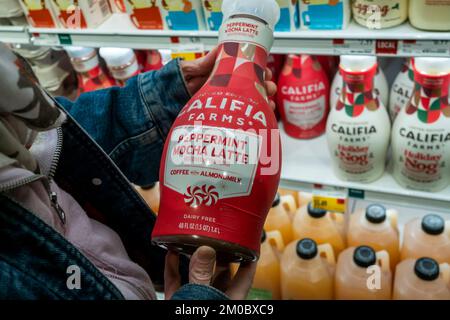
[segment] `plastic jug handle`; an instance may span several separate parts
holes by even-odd
[[[398,229],[398,211],[394,209],[388,209],[387,212],[387,216],[393,228]]]
[[[285,195],[281,196],[281,202],[284,208],[289,212],[295,212],[296,208],[296,203],[294,197],[291,195]]]
[[[341,225],[343,225],[345,220],[345,215],[341,213],[331,212],[330,213],[330,217],[334,220],[336,224]]]
[[[380,266],[383,272],[390,272],[390,259],[389,254],[387,251],[383,250],[376,253],[377,258],[377,262]]]
[[[440,269],[440,272],[443,278],[445,283],[448,285],[450,285],[450,265],[446,263],[443,263],[439,265]]]
[[[283,251],[285,246],[282,235],[279,230],[273,230],[271,231],[267,231],[266,234],[267,241],[273,246],[280,252],[282,252]]]
[[[330,244],[326,243],[318,246],[318,251],[321,257],[323,254],[327,260],[328,264],[333,267],[335,266],[336,262],[334,252],[332,247]]]

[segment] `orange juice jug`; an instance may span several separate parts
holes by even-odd
[[[422,220],[416,218],[405,225],[403,244],[401,251],[401,260],[412,258],[417,259],[423,257],[429,257],[434,259],[439,263],[450,263],[450,221],[445,222],[443,218],[437,215],[429,214],[422,218]]]
[[[284,243],[280,231],[269,231],[267,232],[263,231],[263,235],[261,241],[260,257],[257,263],[257,268],[252,287],[248,298],[254,300],[263,298],[266,299],[272,299],[277,300],[281,298],[280,289],[280,263],[279,261],[280,255],[284,248]]]
[[[421,258],[417,260],[413,259],[408,259],[403,261],[397,266],[393,292],[393,299],[398,300],[450,300],[450,267],[447,263],[439,265],[436,260],[429,258]]]
[[[338,259],[336,270],[335,283],[335,289],[336,299],[343,300],[375,300],[379,299],[384,300],[391,299],[392,281],[392,275],[390,270],[389,255],[386,251],[375,252],[371,247],[365,246],[351,247],[342,252]]]
[[[367,207],[366,210],[361,210],[353,214],[350,220],[347,236],[347,242],[348,246],[353,247],[364,245],[370,246],[376,251],[386,250],[389,254],[390,260],[391,270],[394,270],[400,258],[399,235],[397,224],[397,219],[398,213],[394,210],[386,210],[383,206],[376,204]]]
[[[335,261],[333,249],[330,244],[323,244],[318,246],[314,240],[307,238],[294,242],[287,246],[281,258],[281,291],[283,300],[329,300],[333,299],[334,293],[334,273]]]
[[[294,197],[290,195],[281,196],[277,194],[265,222],[264,228],[266,231],[279,230],[283,237],[284,243],[289,243],[292,239],[292,233],[291,220],[288,212],[295,212],[296,205]]]
[[[298,209],[293,221],[293,236],[294,240],[306,238],[311,238],[319,244],[329,243],[333,247],[336,257],[346,247],[344,235],[342,233],[344,221],[344,216],[341,214],[333,213],[320,209],[314,209],[311,202],[308,204]]]

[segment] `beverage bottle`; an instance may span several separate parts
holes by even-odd
[[[385,168],[385,162],[390,136],[390,119],[385,108],[374,91],[374,78],[377,68],[376,58],[369,56],[341,56],[340,70],[344,81],[344,87],[339,100],[331,110],[327,124],[327,140],[334,171],[339,179],[347,181],[354,181],[362,183],[367,183],[375,181],[383,175]]]
[[[402,65],[402,69],[397,76],[391,88],[389,103],[389,110],[392,122],[395,120],[399,112],[408,104],[413,92],[414,88],[414,73],[412,64],[414,63],[412,58]]]
[[[153,212],[157,215],[159,211],[160,201],[159,181],[151,184],[147,186],[138,187],[137,189],[140,194],[144,199],[148,205],[149,205]]]
[[[391,267],[391,270],[395,270],[395,267],[400,259],[400,253],[399,232],[397,227],[398,213],[394,210],[386,210],[386,208],[378,204],[368,206],[365,210],[360,210],[352,214],[349,225],[347,235],[347,244],[351,247],[357,247],[362,245],[366,245],[372,247],[376,251],[386,250],[389,254]]]
[[[269,211],[263,228],[267,231],[278,230],[282,235],[284,243],[289,243],[292,239],[292,232],[291,219],[289,213],[291,212],[295,212],[296,206],[295,199],[290,195],[281,196],[277,193],[272,205],[272,207]]]
[[[274,0],[253,0],[249,1],[225,0],[223,4],[224,22],[220,30],[218,56],[213,72],[207,82],[191,99],[179,114],[168,135],[163,153],[160,172],[161,194],[160,210],[152,236],[155,243],[188,254],[192,253],[198,246],[209,245],[217,251],[218,259],[226,261],[256,260],[259,254],[260,238],[265,220],[276,194],[280,176],[281,158],[280,137],[275,116],[269,105],[264,83],[264,75],[268,54],[273,42],[273,25],[278,21],[279,9]]]
[[[291,136],[298,139],[310,139],[319,136],[325,132],[326,123],[329,110],[329,82],[326,74],[321,65],[315,57],[308,55],[288,55],[286,59],[284,67],[278,81],[279,91],[277,97],[277,106],[281,116],[286,133]]]
[[[354,18],[359,24],[371,29],[383,29],[393,27],[402,24],[408,17],[408,0],[354,0],[352,3],[352,9]]]
[[[65,49],[69,56],[72,64],[77,74],[78,79],[79,93],[87,92],[110,87],[115,85],[115,81],[105,73],[99,63],[98,55],[96,50],[92,48],[80,47],[66,47]]]
[[[343,300],[386,300],[391,299],[392,292],[392,275],[390,269],[389,254],[385,251],[375,252],[371,247],[365,246],[353,247],[348,248],[342,252],[338,259],[337,263],[335,281],[335,291],[336,299]]]
[[[446,221],[440,216],[433,214],[429,214],[420,219],[418,218],[411,221],[405,225],[403,240],[401,251],[401,260],[412,258],[417,259],[423,257],[429,257],[434,259],[439,263],[450,263],[450,221]]]
[[[336,56],[316,56],[317,59],[321,65],[323,70],[324,70],[327,75],[329,82],[333,79],[335,75],[338,70],[339,62],[339,58]]]
[[[251,290],[249,294],[251,300],[256,300],[260,298],[264,298],[278,300],[281,298],[280,287],[280,259],[281,253],[284,249],[284,243],[280,231],[263,231],[263,235],[261,241],[260,257],[257,263],[257,267]]]
[[[273,82],[278,83],[279,76],[283,67],[285,58],[285,56],[280,54],[270,54],[268,58],[267,64],[267,68],[271,69],[272,75],[272,80]],[[275,113],[277,120],[280,118],[279,111],[278,113],[278,108],[276,108]],[[269,97],[269,100],[274,102],[276,104],[277,101],[276,97]]]
[[[388,107],[389,97],[389,87],[387,79],[382,69],[378,67],[375,75],[374,82],[374,90],[376,94],[379,98],[384,106]],[[334,108],[342,94],[342,90],[344,83],[341,72],[339,70],[335,75],[332,82],[330,92],[330,108]]]
[[[434,31],[450,31],[450,1],[441,1],[419,0],[410,0],[409,13],[410,23],[415,27],[419,29]]]
[[[317,245],[316,241],[306,238],[301,240],[292,242],[286,247],[281,259],[281,291],[283,300],[331,300],[334,296],[334,269],[336,264],[333,250],[330,244]]]
[[[400,185],[407,188],[431,192],[437,192],[447,187],[450,182],[450,105],[448,100],[450,79],[450,58],[416,58],[414,62],[414,72],[415,86],[412,97],[407,105],[398,115],[392,130],[393,162],[393,176]]]
[[[141,72],[145,72],[149,71],[158,70],[162,68],[163,66],[162,57],[159,51],[157,50],[135,50],[135,52],[138,62],[139,68]]]
[[[422,258],[418,259],[408,259],[403,261],[397,265],[396,274],[393,289],[393,300],[450,300],[450,267],[447,263],[439,265],[434,259],[428,258]]]
[[[111,76],[115,79],[117,84],[121,86],[124,86],[127,80],[139,74],[139,68],[136,57],[132,49],[124,48],[114,48],[104,47],[99,50],[100,56],[104,59],[110,72]]]
[[[341,251],[346,248],[344,233],[343,235],[344,216],[341,214],[329,212],[321,209],[313,208],[311,201],[310,203],[300,208],[295,215],[292,225],[293,229],[293,236],[294,240],[306,238],[311,238],[319,244],[329,243],[333,247],[335,255],[338,256]]]

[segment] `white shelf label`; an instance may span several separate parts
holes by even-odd
[[[370,55],[375,54],[375,40],[368,40],[338,39],[334,39],[333,42],[333,48],[334,54],[338,55],[353,54]]]
[[[409,41],[405,40],[401,42],[400,51],[404,54],[415,56],[424,56],[428,55],[439,56],[448,56],[450,53],[450,41],[446,40],[431,40]]]
[[[45,33],[42,34],[38,33],[33,33],[33,40],[32,40],[34,45],[51,46],[60,45],[60,42],[58,34],[54,34],[50,33],[49,34]]]

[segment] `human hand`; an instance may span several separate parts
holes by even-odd
[[[191,61],[181,61],[180,66],[185,79],[188,91],[192,95],[196,93],[205,83],[209,77],[214,67],[216,60],[218,52],[218,48],[216,47],[205,56],[201,58]],[[272,97],[276,94],[277,86],[272,80],[273,75],[270,69],[266,68],[265,77],[265,85],[268,96]],[[275,103],[273,101],[269,101],[269,105],[274,111],[275,107]]]
[[[242,300],[246,298],[251,287],[256,270],[256,262],[248,263],[241,263],[236,275],[232,278],[230,269],[228,264],[224,264],[216,263],[216,253],[214,249],[206,246],[201,246],[191,257],[189,269],[189,283],[208,286],[212,286],[222,291],[232,300]],[[164,275],[165,285],[165,295],[166,299],[170,299],[173,295],[181,286],[181,278],[179,272],[179,257],[177,253],[169,251],[166,256],[166,263]]]

